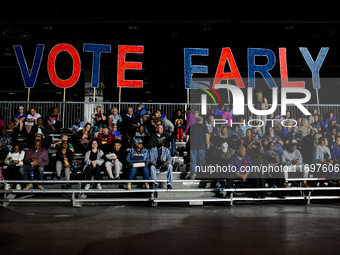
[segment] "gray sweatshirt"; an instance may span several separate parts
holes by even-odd
[[[284,150],[282,154],[282,164],[286,165],[287,164],[291,164],[292,162],[292,160],[297,159],[301,165],[303,162],[302,156],[299,150],[296,150],[293,152],[286,150]]]

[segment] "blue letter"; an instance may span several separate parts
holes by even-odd
[[[13,45],[14,48],[16,56],[21,72],[24,82],[26,88],[33,88],[35,84],[37,76],[40,66],[44,48],[44,45],[37,45],[37,47],[30,75],[21,45]]]
[[[83,50],[87,52],[93,52],[93,59],[92,74],[92,78],[91,87],[94,88],[98,88],[99,81],[100,61],[101,54],[102,52],[109,53],[111,52],[111,45],[91,44],[84,44],[83,46]]]
[[[275,55],[272,50],[266,49],[262,49],[248,48],[248,77],[249,83],[248,87],[253,88],[255,88],[255,72],[258,72],[262,74],[270,88],[277,88],[277,86],[274,81],[273,77],[267,72],[270,70],[274,67],[275,63]],[[265,65],[255,65],[255,56],[266,56],[268,59],[268,63]]]
[[[313,82],[313,88],[316,89],[320,89],[320,82],[319,71],[327,53],[329,48],[327,47],[322,47],[320,51],[316,61],[313,60],[307,48],[303,47],[301,47],[299,48],[303,56],[309,67],[312,72]]]
[[[194,82],[192,81],[192,77],[193,73],[208,73],[208,68],[207,66],[199,65],[192,65],[191,57],[192,55],[207,56],[209,55],[208,50],[209,49],[189,48],[184,48],[184,57],[185,71],[184,69],[185,75],[185,87],[186,89],[195,88],[207,88],[199,82]],[[207,83],[210,87],[210,82],[204,82]]]

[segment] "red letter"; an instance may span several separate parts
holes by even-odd
[[[68,44],[59,44],[55,46],[54,46],[50,52],[48,58],[48,70],[49,76],[53,84],[61,88],[69,88],[75,85],[79,78],[81,70],[81,64],[79,55],[77,51],[72,45]],[[61,51],[65,51],[67,52],[71,55],[73,62],[73,71],[71,76],[69,79],[63,80],[58,77],[56,73],[55,66],[55,61],[57,56]]]
[[[125,69],[129,69],[140,70],[142,69],[142,63],[140,62],[126,62],[125,59],[125,54],[128,53],[143,53],[144,47],[145,46],[133,46],[119,45],[118,48],[118,67],[117,82],[117,86],[120,87],[130,87],[128,88],[135,87],[133,88],[139,87],[143,87],[143,80],[125,80]]]
[[[215,88],[215,84],[220,84],[221,80],[226,79],[234,79],[236,83],[238,88],[243,88],[245,87],[241,77],[234,58],[230,48],[229,47],[227,48],[223,48],[222,51],[216,72],[214,81],[213,86],[213,88]],[[223,73],[225,65],[227,59],[231,70],[231,72],[227,73]]]
[[[288,79],[287,63],[286,56],[286,48],[279,48],[280,65],[280,69],[281,77],[282,87],[290,87],[305,88],[305,84],[304,81],[296,82],[289,82]]]

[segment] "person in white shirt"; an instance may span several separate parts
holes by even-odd
[[[25,125],[27,132],[28,133],[30,132],[33,126],[37,124],[37,119],[41,117],[41,115],[35,111],[36,110],[32,108],[30,111],[30,115],[29,113],[27,117],[27,122],[26,120]]]
[[[14,145],[13,147],[12,145],[12,150],[8,153],[6,159],[4,160],[4,164],[9,166],[4,170],[4,176],[5,180],[21,180],[21,176],[19,172],[19,167],[23,166],[23,162],[25,154],[25,151],[21,150],[19,145]],[[5,189],[7,190],[11,188],[11,184],[5,184]],[[18,184],[17,183],[16,188],[16,189],[20,190],[22,185]]]

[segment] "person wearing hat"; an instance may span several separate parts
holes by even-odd
[[[171,153],[169,149],[163,146],[164,141],[162,138],[158,138],[156,142],[156,146],[150,149],[150,165],[151,177],[153,180],[157,180],[157,178],[156,174],[162,172],[167,172],[167,178],[168,182],[167,187],[168,189],[172,189],[171,183],[172,185],[173,181],[173,172],[172,174],[173,167],[171,163],[172,162]]]
[[[149,180],[149,167],[148,167],[150,160],[150,158],[148,150],[143,147],[143,141],[139,138],[138,138],[134,140],[134,148],[131,148],[128,153],[126,158],[126,162],[131,165],[130,166],[128,180],[132,180],[139,169],[143,170],[143,176],[145,180]],[[131,183],[127,183],[127,189],[130,190],[131,188]],[[150,188],[148,182],[147,183],[146,181],[145,186],[148,190]]]
[[[15,127],[18,128],[19,128],[19,132],[21,132],[24,125],[24,123],[27,118],[27,114],[25,113],[24,112],[24,107],[22,106],[20,106],[18,110],[18,114],[16,114],[14,118],[15,122]]]
[[[97,138],[98,144],[98,148],[102,150],[106,155],[108,151],[112,145],[115,140],[115,135],[109,132],[109,128],[107,125],[103,125],[102,128],[102,133],[99,133]]]

